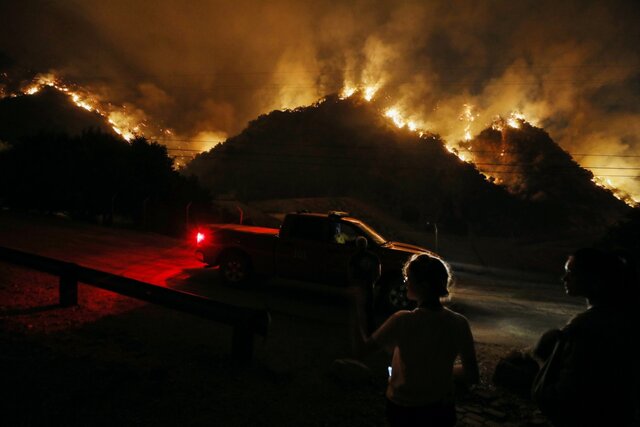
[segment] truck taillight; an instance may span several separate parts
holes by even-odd
[[[202,243],[205,239],[205,234],[201,232],[197,232],[196,236],[196,240],[197,244],[198,244]]]

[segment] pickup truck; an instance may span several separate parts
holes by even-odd
[[[235,224],[212,224],[198,227],[196,253],[199,260],[208,266],[218,267],[223,280],[230,284],[238,284],[246,282],[255,276],[278,277],[343,286],[348,284],[348,261],[355,251],[355,241],[358,236],[364,236],[368,242],[368,248],[381,259],[381,275],[374,289],[376,310],[388,312],[409,307],[402,275],[402,266],[413,254],[420,253],[434,254],[428,250],[417,246],[387,240],[362,221],[343,212],[331,212],[327,214],[303,212],[288,213],[279,229]]]

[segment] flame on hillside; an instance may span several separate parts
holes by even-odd
[[[530,124],[534,124],[529,120],[527,120],[524,114],[520,112],[516,111],[512,111],[506,118],[499,116],[495,117],[491,126],[495,130],[502,131],[508,127],[515,129],[520,129],[524,122],[528,122]]]
[[[383,109],[382,113],[384,117],[388,118],[395,126],[401,129],[405,128],[417,134],[421,137],[427,133],[427,125],[421,120],[414,115],[406,114],[401,106],[397,105]],[[340,99],[346,99],[358,94],[367,102],[371,101],[376,93],[380,89],[380,85],[361,86],[348,85],[343,88],[340,94]],[[459,119],[466,121],[465,132],[465,140],[471,140],[470,123],[474,121],[477,116],[473,111],[473,106],[469,104],[464,104],[464,110]],[[464,162],[470,163],[471,159],[464,153],[445,142],[445,148]],[[484,178],[489,178],[487,175],[483,174]]]
[[[45,87],[51,87],[67,95],[75,105],[88,111],[97,113],[107,120],[115,132],[126,140],[130,141],[141,133],[144,123],[139,121],[127,113],[125,109],[118,110],[113,108],[104,107],[97,97],[93,96],[83,89],[74,88],[64,83],[53,74],[38,74],[31,83],[21,90],[22,94],[27,95],[33,95],[38,93]]]
[[[463,104],[464,110],[462,114],[459,118],[459,120],[467,122],[464,131],[464,140],[469,142],[472,138],[471,130],[470,130],[472,122],[474,122],[478,114],[474,114],[473,109],[474,107],[470,104]]]
[[[0,99],[6,96],[12,97],[36,95],[45,88],[52,88],[68,96],[70,100],[78,107],[97,114],[104,118],[113,131],[129,142],[138,136],[144,136],[168,147],[169,154],[173,158],[175,167],[180,168],[184,166],[200,152],[205,151],[220,143],[227,137],[226,133],[218,131],[203,130],[190,134],[178,134],[172,129],[147,123],[147,113],[131,104],[127,104],[117,107],[99,96],[80,86],[66,82],[55,74],[51,72],[36,75],[30,83],[23,85],[17,92],[6,92],[3,86],[0,86]],[[7,78],[6,74],[1,76]]]
[[[609,191],[617,198],[632,207],[636,207],[640,206],[640,200],[638,200],[634,197],[624,191],[617,188],[609,178],[605,178],[599,177],[594,175],[591,181],[596,185]]]
[[[463,137],[462,141],[455,143],[444,141],[446,149],[463,161],[469,163],[475,163],[473,148],[470,143],[473,139],[472,130],[472,125],[480,116],[473,104],[463,103],[462,111],[458,117],[459,121],[463,122]],[[506,159],[505,130],[509,129],[521,129],[525,123],[535,126],[537,121],[526,117],[521,111],[513,110],[506,117],[496,116],[490,124],[491,128],[502,133],[503,145],[497,156],[501,159]],[[391,121],[397,128],[404,128],[417,133],[420,137],[426,133],[428,127],[419,125],[421,121],[406,113],[400,105],[394,105],[381,110],[382,115]],[[596,176],[593,180],[595,184],[612,192],[614,196],[631,206],[638,206],[640,202],[627,193],[621,190],[609,179]],[[366,101],[371,101],[376,92],[380,89],[380,85],[368,86],[346,85],[339,96],[342,100],[358,94]],[[489,171],[483,170],[482,166],[477,166],[479,172],[486,180],[498,185],[506,185],[502,177],[496,176]]]
[[[357,94],[359,94],[364,100],[369,101],[373,100],[380,87],[380,84],[373,84],[371,85],[365,85],[359,86],[349,85],[345,85],[340,94],[340,99],[346,99]]]

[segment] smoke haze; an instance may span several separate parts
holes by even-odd
[[[65,80],[85,87],[105,102],[124,107],[127,113],[142,121],[173,132],[146,135],[175,148],[206,149],[243,129],[249,120],[275,109],[292,108],[310,104],[330,93],[340,92],[344,87],[376,87],[376,100],[386,107],[393,107],[426,130],[438,133],[452,146],[464,138],[466,129],[475,136],[499,115],[505,117],[515,111],[524,114],[528,122],[543,128],[581,164],[640,200],[640,182],[637,178],[640,157],[620,157],[640,154],[640,64],[636,42],[640,39],[640,4],[636,1],[369,1],[190,1],[158,0],[154,1],[38,0],[27,2],[0,2],[0,71],[7,72],[6,79],[30,80],[36,73],[53,72]],[[608,156],[580,156],[576,154],[604,154]]]

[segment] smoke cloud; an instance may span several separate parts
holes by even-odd
[[[640,39],[640,4],[636,1],[440,1],[258,1],[112,0],[36,0],[28,2],[0,2],[0,66],[6,80],[31,78],[35,73],[52,71],[65,80],[82,86],[112,105],[125,106],[127,113],[149,124],[150,136],[171,147],[203,150],[243,129],[250,120],[272,110],[309,105],[327,94],[339,92],[346,86],[377,88],[376,99],[388,107],[395,107],[403,116],[440,135],[452,146],[464,138],[465,129],[475,136],[499,115],[505,117],[517,110],[529,122],[544,129],[581,164],[640,200],[639,170],[640,157],[621,157],[640,154],[640,64],[636,42]],[[466,104],[472,113],[464,116]],[[0,88],[9,91],[6,82]]]

